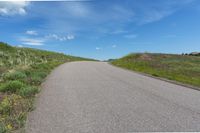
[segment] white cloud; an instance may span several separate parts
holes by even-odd
[[[101,48],[99,47],[94,48],[97,50],[101,50]]]
[[[154,22],[159,21],[173,14],[179,10],[183,9],[185,7],[195,1],[197,0],[168,0],[162,1],[162,0],[154,3],[150,3],[147,5],[144,4],[140,5],[140,13],[137,14],[140,14],[138,18],[137,19],[137,23],[141,25],[150,23]]]
[[[116,45],[112,45],[112,48],[116,48],[118,46]]]
[[[75,17],[85,17],[89,15],[90,14],[90,10],[88,6],[84,4],[81,3],[81,1],[79,2],[76,1],[76,2],[69,3],[61,5],[64,7],[62,8],[66,10],[64,11],[71,15]]]
[[[136,34],[127,34],[129,35],[124,35],[125,38],[133,39],[138,37],[138,35]]]
[[[160,11],[162,10],[157,10],[151,9],[153,10],[149,10],[148,12],[141,21],[140,24],[145,24],[153,22],[158,21],[174,13],[174,10],[170,9],[172,10],[166,10]]]
[[[60,36],[56,34],[50,34],[45,37],[45,38],[49,39],[53,39],[57,40],[62,41],[72,40],[76,38],[75,37],[74,35]]]
[[[37,39],[33,38],[35,39],[31,38],[22,38],[19,40],[23,43],[21,44],[29,45],[33,45],[37,46],[44,45],[45,40],[43,39]]]
[[[1,1],[0,4],[0,15],[7,16],[18,15],[16,14],[20,15],[24,15],[28,12],[26,12],[26,8],[29,4],[31,2],[23,1]]]
[[[67,38],[68,40],[72,40],[76,37],[73,35],[67,35]]]
[[[25,34],[32,35],[38,35],[37,31],[29,30],[25,32],[27,33]]]

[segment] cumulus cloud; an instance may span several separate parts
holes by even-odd
[[[25,32],[27,33],[25,34],[32,35],[38,35],[37,31],[29,30]]]
[[[19,40],[23,43],[21,44],[30,45],[39,46],[44,45],[45,40],[44,39],[40,39],[36,38],[38,39],[34,38],[22,38]]]
[[[53,39],[57,40],[62,41],[72,40],[76,38],[75,37],[74,35],[60,36],[56,34],[50,34],[45,37],[45,38],[49,39]]]
[[[26,12],[26,8],[29,4],[31,2],[23,1],[1,1],[0,4],[0,15],[5,16],[7,16],[18,15],[16,14],[20,15],[24,15],[28,12]]]

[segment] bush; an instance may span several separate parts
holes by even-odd
[[[17,71],[13,73],[9,73],[5,74],[3,78],[5,79],[3,80],[22,80],[26,78],[27,77],[25,73],[21,71]]]
[[[23,97],[28,97],[33,96],[40,91],[39,90],[37,87],[30,86],[26,86],[28,87],[23,87],[23,88],[19,90],[19,95]]]
[[[0,86],[0,91],[3,92],[10,92],[13,93],[18,91],[16,90],[19,90],[26,85],[20,81],[16,80],[14,81],[10,81],[6,83],[4,83],[4,84]]]

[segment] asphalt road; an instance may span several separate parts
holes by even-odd
[[[104,62],[72,62],[60,66],[52,72],[43,85],[43,90],[37,99],[36,110],[30,113],[26,127],[26,132],[29,133],[124,133],[140,131],[200,131],[200,91],[195,90],[170,83],[125,70],[112,66]]]

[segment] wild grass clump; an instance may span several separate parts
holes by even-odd
[[[25,99],[19,95],[13,94],[11,95],[6,96],[0,104],[0,113],[1,117],[0,118],[0,130],[2,133],[5,132],[9,132],[15,129],[21,128],[25,124],[26,116],[27,112],[31,110],[32,108],[33,100],[31,99]]]
[[[42,83],[43,79],[43,78],[37,75],[33,75],[33,77],[32,75],[29,81],[30,84],[33,85],[40,85]]]
[[[22,80],[26,78],[27,77],[25,73],[21,71],[14,71],[16,72],[7,73],[3,76],[4,80]]]
[[[39,88],[35,86],[28,86],[21,88],[18,93],[20,96],[25,97],[31,97],[38,93],[39,92]]]
[[[15,93],[16,92],[25,86],[25,84],[23,82],[16,80],[12,81],[9,81],[5,83],[3,83],[0,87],[0,91],[2,92],[6,92]]]
[[[5,123],[0,123],[0,133],[6,133],[8,131],[6,127],[7,126],[3,124]]]

